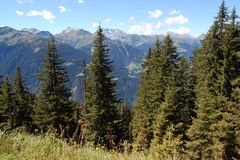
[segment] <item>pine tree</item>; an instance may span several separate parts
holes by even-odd
[[[87,85],[86,104],[90,112],[90,113],[86,115],[89,123],[89,131],[87,139],[90,141],[92,141],[95,146],[99,145],[104,146],[108,149],[114,148],[117,139],[115,131],[116,131],[116,123],[115,123],[118,118],[117,109],[117,104],[118,102],[115,89],[116,83],[112,76],[112,69],[111,65],[112,61],[109,60],[108,53],[109,49],[105,43],[105,37],[103,33],[103,29],[99,26],[98,31],[97,29],[96,36],[94,42],[94,48],[92,53],[93,57],[90,64],[89,69],[90,67],[90,73]]]
[[[187,133],[190,139],[189,143],[187,145],[189,154],[192,158],[199,159],[224,159],[239,158],[236,153],[236,132],[236,117],[238,117],[239,109],[232,103],[233,79],[239,76],[239,66],[237,63],[236,51],[231,47],[237,47],[232,43],[235,42],[237,34],[231,34],[233,30],[228,28],[229,23],[227,21],[227,10],[223,1],[220,7],[218,15],[215,20],[205,39],[202,43],[202,48],[199,49],[195,57],[196,73],[197,80],[196,93],[197,118],[194,120],[192,125]],[[233,10],[233,17],[236,17],[236,12]],[[231,22],[233,25],[235,22],[235,18],[233,18]]]
[[[39,78],[41,82],[40,85],[40,94],[36,101],[35,107],[36,109],[36,122],[43,131],[47,131],[50,126],[57,130],[57,133],[63,135],[66,127],[68,127],[71,123],[73,114],[73,110],[72,105],[69,99],[71,94],[66,86],[67,81],[68,83],[68,78],[65,70],[62,66],[63,61],[60,60],[56,44],[53,38],[52,40],[48,42],[48,45],[44,60],[44,65],[41,73]]]
[[[16,110],[16,118],[15,116],[16,122],[16,127],[24,126],[28,128],[25,129],[30,129],[30,127],[32,123],[32,110],[31,94],[26,90],[25,83],[22,78],[22,76],[21,71],[19,67],[17,67],[16,72],[14,86],[13,93],[14,91],[14,99]]]
[[[181,139],[181,136],[177,136],[174,134],[175,130],[175,129],[174,125],[170,125],[166,130],[166,134],[163,137],[163,139],[161,145],[158,145],[157,150],[156,150],[153,152],[151,152],[151,155],[153,155],[153,158],[156,159],[164,159],[179,160],[183,160],[187,159],[186,155],[180,154],[183,152],[183,148],[182,147],[183,143]]]
[[[16,111],[14,103],[14,101],[12,87],[7,76],[5,76],[4,79],[3,83],[1,87],[1,94],[2,92],[0,99],[0,128],[3,129],[9,130],[14,129],[16,125],[16,121],[15,117]]]
[[[186,130],[188,129],[192,122],[192,120],[195,114],[194,111],[195,103],[194,105],[195,95],[193,88],[191,70],[189,65],[187,61],[183,58],[181,58],[178,65],[176,72],[171,79],[169,79],[170,83],[165,93],[165,97],[164,102],[160,105],[159,112],[156,119],[154,127],[154,139],[152,140],[151,149],[157,152],[161,151],[163,143],[164,137],[166,136],[167,130],[172,125],[174,132],[172,133],[173,137],[178,138],[180,142],[178,148],[182,150],[181,155],[184,149],[184,145],[187,141],[187,137],[185,134]]]
[[[83,61],[80,74],[82,74],[83,84],[81,88],[82,99],[78,107],[76,114],[77,114],[76,119],[78,120],[78,124],[77,122],[74,133],[72,139],[72,141],[77,141],[81,146],[85,144],[86,140],[86,134],[88,131],[89,125],[88,116],[90,112],[89,109],[86,104],[86,95],[88,91],[87,90],[87,82],[89,74],[87,65],[84,58],[84,61]],[[78,139],[76,138],[79,137]]]
[[[128,102],[126,100],[122,102],[119,107],[119,133],[118,131],[119,137],[118,135],[120,143],[124,143],[124,141],[131,141],[131,137],[130,126],[129,126],[131,121],[132,115],[131,117],[131,112],[128,106]]]
[[[224,54],[224,78],[223,89],[224,87],[223,93],[227,99],[226,102],[225,108],[221,110],[223,118],[218,123],[216,126],[217,128],[222,130],[223,134],[218,137],[219,141],[225,145],[223,150],[224,156],[222,157],[229,158],[234,158],[239,159],[240,157],[239,150],[240,146],[239,138],[238,140],[239,135],[238,134],[240,130],[240,125],[239,120],[240,114],[240,107],[236,104],[239,104],[238,97],[239,84],[238,83],[240,72],[239,73],[240,63],[240,59],[239,55],[240,49],[240,36],[239,23],[237,20],[238,16],[234,7],[228,23],[225,24],[225,30],[222,43],[222,47]]]
[[[240,158],[240,120],[240,110],[239,106],[240,100],[240,79],[238,76],[238,78],[232,81],[232,84],[233,88],[231,101],[228,104],[228,112],[231,113],[229,117],[228,117],[231,123],[229,128],[228,129],[230,132],[228,139],[230,141],[229,145],[229,153],[231,153],[232,157]],[[240,59],[240,54],[238,57],[239,61]]]
[[[151,49],[148,55],[147,60],[143,67],[144,70],[141,76],[141,82],[136,100],[136,102],[134,106],[133,121],[132,125],[133,129],[133,135],[134,147],[138,150],[144,150],[149,148],[151,141],[153,137],[153,123],[155,120],[160,106],[164,100],[167,87],[170,82],[172,77],[176,72],[177,67],[178,55],[176,52],[176,48],[173,43],[173,41],[168,34],[164,40],[163,44],[160,44],[159,40],[156,41],[155,49]]]
[[[81,105],[80,110],[80,114],[82,117],[83,119],[85,114],[86,116],[89,112],[89,111],[86,105],[86,95],[88,91],[87,92],[88,87],[87,86],[87,82],[89,75],[89,70],[85,61],[84,59],[82,66],[82,68],[81,72],[83,75],[83,80],[82,93],[83,97],[81,102],[80,105]]]
[[[133,116],[131,124],[132,128],[133,140],[133,145],[136,150],[144,150],[148,148],[149,147],[152,136],[151,129],[150,131],[149,116],[149,110],[148,112],[149,100],[148,102],[149,95],[148,90],[149,92],[149,84],[150,72],[152,68],[152,60],[153,52],[150,48],[149,51],[145,61],[142,65],[143,69],[143,71],[141,74],[141,78],[140,87],[139,87],[133,110]],[[157,41],[156,45],[160,45],[160,41]]]

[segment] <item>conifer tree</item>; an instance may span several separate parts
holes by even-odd
[[[85,118],[83,117],[89,113],[89,110],[86,105],[86,95],[88,91],[87,92],[88,87],[87,86],[87,82],[89,75],[89,70],[85,61],[84,59],[82,66],[82,68],[81,72],[83,75],[83,79],[82,94],[83,96],[81,104],[80,111],[81,118]]]
[[[0,99],[0,128],[3,129],[10,130],[14,128],[15,128],[16,124],[16,118],[15,120],[16,111],[14,103],[14,99],[13,94],[12,87],[7,76],[5,76],[4,79],[3,83],[1,87],[1,94],[2,92]]]
[[[120,143],[124,143],[124,141],[131,141],[130,125],[129,127],[131,120],[131,112],[128,106],[128,102],[126,100],[122,102],[119,107],[119,125],[118,123],[119,127],[119,137],[118,135]]]
[[[184,150],[184,145],[187,140],[187,136],[184,134],[191,124],[194,116],[194,111],[195,103],[194,105],[195,95],[193,88],[194,84],[191,83],[193,82],[192,78],[190,66],[187,61],[183,58],[181,58],[178,64],[176,72],[173,76],[169,83],[168,87],[165,93],[165,97],[164,101],[160,106],[158,114],[155,122],[154,129],[154,137],[151,145],[151,149],[156,152],[161,152],[161,148],[163,148],[163,141],[167,133],[168,128],[172,126],[174,130],[172,134],[173,138],[178,138],[179,142],[179,146],[175,146],[180,149],[178,151],[182,154]],[[166,144],[166,138],[165,141]]]
[[[59,58],[59,54],[57,48],[56,43],[53,38],[52,40],[48,42],[47,50],[45,55],[43,68],[39,78],[41,82],[40,85],[40,94],[37,100],[35,105],[36,111],[36,123],[38,124],[42,131],[47,131],[50,126],[57,130],[57,133],[63,134],[65,127],[69,126],[71,121],[72,121],[73,111],[72,105],[69,99],[70,95],[69,89],[65,86],[68,81],[68,78],[65,70],[62,66],[63,61]]]
[[[159,159],[183,160],[187,159],[187,156],[182,154],[183,150],[182,146],[183,144],[182,139],[181,141],[181,136],[177,136],[174,134],[175,130],[174,125],[170,125],[166,130],[166,134],[163,137],[163,139],[161,145],[158,144],[157,150],[156,150],[153,152],[151,152],[151,155],[153,155],[154,159]]]
[[[84,60],[82,64],[82,68],[80,73],[83,75],[83,84],[80,95],[81,93],[82,95],[82,99],[79,105],[78,111],[76,112],[77,116],[78,122],[75,129],[73,136],[73,141],[76,141],[77,138],[78,135],[79,137],[79,139],[77,140],[80,144],[82,146],[86,141],[86,137],[89,127],[88,114],[89,116],[90,111],[88,107],[87,108],[86,98],[86,94],[88,93],[87,89],[88,89],[87,85],[88,75],[89,74],[87,65],[84,58]]]
[[[16,127],[23,126],[27,127],[28,130],[32,123],[32,109],[31,94],[26,90],[25,83],[22,78],[22,76],[21,71],[19,67],[17,67],[16,72],[14,86],[13,93],[14,91],[14,99],[16,111],[16,118],[15,116],[16,122]]]
[[[150,72],[152,68],[152,60],[153,52],[150,48],[149,51],[145,61],[142,65],[143,69],[143,71],[141,74],[141,78],[140,87],[139,87],[133,110],[133,118],[131,123],[133,138],[133,145],[135,149],[139,150],[143,150],[148,148],[150,144],[150,141],[152,137],[152,133],[151,133],[149,121],[148,117],[149,111],[148,112],[149,100],[148,102],[149,95],[148,90],[149,92],[149,86]],[[156,43],[160,45],[159,41]]]
[[[93,142],[95,146],[98,145],[104,146],[108,149],[113,148],[116,144],[116,139],[117,139],[115,131],[116,131],[116,120],[118,119],[117,106],[118,101],[116,95],[115,87],[116,83],[112,75],[112,69],[111,65],[112,61],[109,58],[107,45],[105,43],[105,37],[103,33],[103,29],[99,26],[97,30],[95,39],[93,44],[94,46],[92,54],[93,58],[91,61],[89,68],[90,68],[90,72],[87,85],[86,104],[90,112],[90,113],[86,115],[87,119],[89,123],[89,133],[87,139]]]
[[[176,72],[178,60],[178,55],[176,52],[176,48],[174,45],[172,40],[168,34],[164,40],[163,44],[160,44],[159,40],[156,41],[155,49],[151,49],[148,55],[146,63],[143,68],[144,70],[141,77],[141,82],[136,100],[133,111],[133,121],[132,125],[133,129],[133,135],[134,147],[138,150],[144,150],[149,148],[151,141],[153,137],[153,122],[155,121],[156,117],[158,111],[160,106],[164,100],[165,94],[167,87],[171,80],[171,79]]]
[[[218,130],[221,129],[224,134],[220,134],[218,138],[220,142],[224,144],[223,152],[225,158],[234,158],[239,159],[240,157],[239,151],[240,145],[239,138],[238,140],[239,135],[238,134],[240,130],[240,122],[239,124],[240,111],[238,98],[238,94],[239,86],[238,82],[240,75],[239,69],[240,67],[240,59],[239,55],[240,49],[240,31],[239,27],[238,16],[235,7],[234,7],[231,13],[228,23],[225,24],[225,30],[222,43],[222,47],[224,54],[224,78],[223,89],[224,87],[223,93],[227,99],[226,102],[225,108],[221,110],[222,116],[223,117],[216,126]]]
[[[188,131],[188,135],[190,139],[187,145],[189,154],[192,158],[199,159],[225,159],[240,158],[235,149],[237,145],[236,138],[237,131],[236,130],[236,117],[238,117],[239,109],[232,103],[233,79],[239,76],[239,66],[237,63],[236,50],[232,49],[234,48],[233,42],[237,39],[233,37],[239,35],[230,33],[234,31],[227,26],[231,25],[227,22],[228,13],[223,1],[220,7],[218,15],[215,20],[205,39],[202,43],[202,48],[199,49],[195,57],[195,64],[198,66],[195,72],[197,77],[196,94],[197,117],[193,122],[193,124]],[[234,11],[232,17],[236,17],[236,12]],[[235,18],[230,23],[235,24]]]

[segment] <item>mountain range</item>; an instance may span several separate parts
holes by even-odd
[[[52,37],[56,39],[59,52],[69,76],[69,81],[68,86],[71,90],[73,94],[72,99],[78,101],[82,98],[83,68],[83,61],[89,62],[91,58],[91,51],[95,34],[85,30],[71,27],[69,27],[60,33],[54,35],[48,31],[40,31],[34,28],[25,28],[21,30],[17,30],[6,26],[4,27],[0,27],[0,75],[9,74],[12,78],[15,73],[16,65],[21,68],[25,81],[30,91],[38,94],[38,88],[39,82],[37,78],[42,66],[43,57],[46,50],[48,39]],[[104,33],[106,37],[106,44],[108,45],[110,58],[113,60],[114,76],[117,80],[117,91],[119,99],[128,99],[129,103],[132,104],[135,98],[138,86],[140,80],[139,75],[141,71],[141,63],[145,56],[149,48],[154,46],[156,39],[160,39],[161,42],[166,35],[146,35],[128,34],[118,29],[105,29]],[[204,38],[204,34],[198,37],[193,37],[187,34],[181,35],[169,32],[174,41],[179,53],[183,56],[191,56],[195,48],[200,46],[200,42]]]

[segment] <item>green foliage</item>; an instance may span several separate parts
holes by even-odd
[[[103,34],[103,30],[100,26],[96,32],[96,36],[94,42],[94,48],[92,53],[93,57],[89,67],[90,69],[90,74],[88,80],[87,78],[87,83],[85,96],[86,100],[86,106],[90,112],[85,115],[88,122],[89,133],[88,134],[87,139],[91,141],[96,145],[102,145],[109,149],[114,147],[116,142],[117,137],[115,132],[117,128],[116,124],[117,118],[118,120],[117,105],[118,101],[116,97],[116,93],[115,89],[116,83],[112,77],[112,73],[111,62],[108,57],[108,50],[109,50],[105,44],[105,38]]]
[[[152,54],[159,54],[159,52],[155,53],[153,50],[149,49],[149,51],[145,61],[142,65],[143,69],[143,71],[141,74],[141,80],[137,96],[133,109],[133,117],[131,125],[132,126],[133,142],[133,147],[137,150],[145,150],[149,148],[150,142],[152,138],[152,119],[154,118],[152,114],[153,114],[153,110],[149,107],[150,105],[150,100],[149,102],[150,94],[149,92],[151,87],[150,82],[151,76],[150,76],[153,66],[152,60],[154,55]],[[160,49],[160,43],[161,42],[157,41],[155,50],[159,51]]]
[[[14,103],[14,99],[13,94],[12,87],[9,80],[7,76],[5,76],[4,79],[3,83],[1,87],[0,108],[0,128],[3,129],[9,130],[14,128],[16,124],[16,109]]]
[[[32,109],[33,102],[33,98],[32,94],[28,92],[25,86],[25,82],[23,81],[21,71],[19,67],[17,67],[16,72],[14,84],[14,90],[13,88],[14,96],[14,100],[16,111],[16,118],[15,116],[16,122],[16,127],[24,126],[29,130],[32,124],[32,115],[33,107]]]
[[[19,130],[28,130],[30,131],[32,123],[32,106],[33,95],[28,92],[25,87],[24,80],[23,82],[21,72],[19,67],[17,67],[15,79],[13,88],[7,76],[5,76],[3,84],[1,85],[0,104],[0,128],[6,130],[18,129]]]
[[[186,130],[188,129],[192,122],[192,118],[194,117],[194,97],[195,95],[193,90],[192,77],[190,73],[190,69],[189,65],[183,57],[179,62],[178,71],[177,69],[172,81],[169,85],[165,93],[165,97],[164,101],[160,106],[158,114],[155,122],[154,129],[154,138],[151,145],[153,149],[158,145],[163,143],[164,138],[167,133],[167,129],[171,126],[174,126],[174,131],[172,134],[176,137],[180,137],[179,139],[182,143],[186,143],[187,137],[185,134]],[[181,148],[184,148],[183,144]]]
[[[160,159],[183,160],[187,159],[187,156],[183,154],[183,146],[182,148],[183,143],[181,140],[181,136],[177,136],[177,138],[175,134],[174,135],[175,130],[173,125],[171,125],[166,129],[166,133],[164,136],[161,144],[157,144],[151,149],[151,153],[156,159]]]
[[[132,125],[133,129],[133,137],[135,148],[138,150],[144,150],[148,148],[153,137],[153,123],[155,120],[160,106],[164,100],[167,86],[172,82],[173,76],[176,72],[177,68],[178,55],[176,52],[176,48],[174,45],[172,40],[169,35],[167,35],[162,45],[158,39],[154,49],[149,50],[148,56],[145,63],[143,65],[144,70],[141,76],[141,82],[136,100],[133,111],[134,111],[133,116],[133,121]]]
[[[36,101],[35,108],[36,115],[35,119],[37,124],[41,129],[42,131],[46,131],[49,126],[53,126],[57,131],[59,133],[63,134],[65,128],[70,125],[72,120],[73,114],[73,109],[72,104],[69,99],[71,95],[68,88],[66,88],[66,84],[68,80],[67,77],[66,72],[62,66],[63,62],[60,60],[55,41],[53,39],[48,42],[48,45],[44,60],[44,66],[39,78],[41,82],[40,89],[40,94]]]
[[[132,113],[125,100],[120,105],[115,92],[116,80],[112,75],[112,62],[109,58],[109,51],[101,26],[97,30],[92,54],[93,56],[90,64],[83,67],[84,82],[83,89],[83,101],[79,104],[75,104],[69,100],[71,95],[66,85],[68,78],[60,60],[56,44],[54,40],[49,41],[44,61],[44,66],[40,76],[40,95],[35,99],[34,116],[32,106],[34,95],[27,91],[19,67],[17,69],[13,88],[7,76],[5,77],[0,89],[0,128],[4,130],[12,130],[23,126],[32,129],[33,120],[42,132],[46,132],[50,127],[50,131],[37,137],[17,133],[7,134],[0,131],[0,158],[7,159],[43,159],[164,159],[180,160],[184,159],[240,159],[240,110],[239,106],[240,100],[240,25],[235,7],[230,16],[223,0],[214,22],[202,43],[202,47],[195,50],[193,60],[189,61],[178,55],[177,50],[171,37],[167,35],[162,43],[157,39],[154,49],[150,49],[146,58],[142,65],[141,82]],[[54,132],[58,136],[67,138],[67,142],[84,148],[74,148],[56,137],[49,132]],[[127,68],[131,71],[136,71],[140,68],[133,63]],[[116,153],[113,149],[124,150],[124,154]],[[131,149],[131,144],[133,148],[132,153],[127,154]],[[94,148],[88,147],[88,145],[94,146]]]
[[[119,129],[118,133],[118,137],[121,144],[125,142],[125,141],[129,141],[130,143],[131,139],[131,135],[130,126],[129,127],[132,118],[131,113],[131,112],[128,106],[128,102],[126,101],[124,101],[120,104],[119,109],[119,122],[118,127],[119,125],[118,129]]]
[[[23,133],[19,133],[15,132],[7,134],[1,131],[0,132],[0,159],[7,160],[16,160],[14,159],[23,160],[29,159],[34,160],[56,160],[54,159],[63,160],[114,160],[112,159],[121,160],[156,160],[153,156],[141,153],[134,152],[129,154],[130,153],[118,153],[113,150],[109,151],[104,150],[100,147],[95,148],[87,146],[81,147],[69,145],[69,144],[57,138],[51,134],[44,134],[39,136],[35,136]],[[161,159],[164,160],[170,160],[168,159]]]
[[[239,58],[236,53],[239,51],[239,30],[236,21],[236,11],[233,10],[230,20],[227,19],[228,16],[224,1],[219,8],[219,12],[212,27],[211,28],[202,43],[202,48],[198,49],[194,58],[195,69],[195,74],[197,79],[196,92],[196,97],[197,117],[193,122],[193,124],[190,128],[187,133],[190,139],[188,143],[187,142],[188,153],[192,158],[197,159],[239,159],[239,154],[237,150],[239,145],[237,140],[239,129],[239,123],[237,123],[239,115],[239,108],[236,104],[238,103],[236,99],[238,93],[236,91],[238,88],[235,83],[239,76]]]

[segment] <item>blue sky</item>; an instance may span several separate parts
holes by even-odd
[[[170,31],[182,34],[187,33],[196,36],[206,32],[212,23],[214,18],[217,13],[222,0],[0,0],[0,8],[1,12],[0,17],[1,21],[0,26],[9,26],[17,29],[37,27],[40,30],[46,30],[54,33],[58,33],[70,26],[72,27],[81,28],[93,32],[96,30],[96,26],[100,23],[105,28],[120,29],[128,33],[144,34],[148,35],[155,34],[161,34]],[[225,0],[226,4],[230,11],[234,5],[240,14],[240,0]]]

